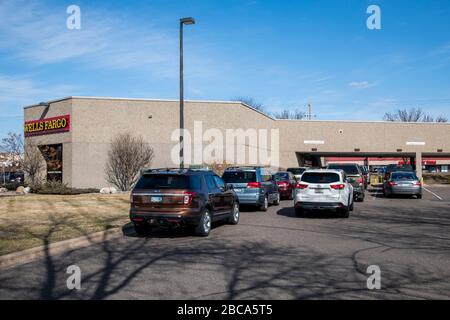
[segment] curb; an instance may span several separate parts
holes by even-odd
[[[41,246],[0,256],[0,270],[5,270],[14,267],[29,263],[44,257],[47,250],[50,255],[56,255],[69,250],[73,250],[104,242],[105,241],[119,238],[123,233],[121,227],[95,233],[88,235],[53,243],[47,246]]]

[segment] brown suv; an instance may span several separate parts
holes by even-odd
[[[238,199],[232,188],[227,187],[221,178],[216,175],[211,171],[184,169],[152,169],[144,172],[131,193],[130,219],[134,224],[136,233],[144,234],[154,227],[164,227],[191,226],[195,228],[195,233],[202,236],[208,236],[210,232],[212,223],[219,220],[226,220],[231,224],[237,224],[240,216]]]

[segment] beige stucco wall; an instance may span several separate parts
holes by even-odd
[[[421,152],[436,153],[438,148],[449,154],[450,150],[450,124],[417,124],[373,122],[313,121],[275,120],[240,103],[214,102],[185,102],[185,127],[192,133],[194,129],[194,121],[202,121],[203,133],[209,129],[218,129],[225,135],[225,129],[269,129],[279,129],[280,141],[280,166],[285,168],[298,165],[297,153],[308,153],[315,147],[318,152],[353,152],[357,147],[361,152],[396,153],[398,148],[411,153]],[[177,142],[171,140],[172,133],[179,127],[179,101],[171,101],[88,98],[72,98],[52,103],[46,118],[66,114],[71,114],[71,132],[54,134],[30,138],[40,144],[63,143],[64,169],[64,182],[75,187],[102,187],[107,186],[104,172],[108,149],[111,141],[117,134],[130,132],[134,135],[143,137],[156,151],[152,167],[172,167],[171,152]],[[25,108],[25,121],[39,119],[44,107],[36,106]],[[407,142],[426,142],[425,146],[406,146]],[[305,140],[323,141],[323,144],[305,144]],[[246,142],[246,151],[255,147]],[[209,142],[202,142],[205,147]]]

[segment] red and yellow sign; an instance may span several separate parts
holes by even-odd
[[[70,131],[70,114],[61,116],[39,120],[36,120],[25,122],[24,127],[24,137],[32,136],[50,134],[55,133],[66,132]]]

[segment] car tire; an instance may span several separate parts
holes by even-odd
[[[204,210],[201,217],[200,222],[198,226],[196,226],[194,231],[196,235],[204,237],[208,236],[211,230],[212,222],[212,218],[210,213],[208,209],[204,209]]]
[[[349,211],[354,211],[354,201],[352,201],[349,208]],[[350,198],[349,201],[351,200]]]
[[[273,205],[277,206],[280,205],[281,197],[279,193],[277,193],[277,198],[273,203]]]
[[[140,236],[146,235],[150,232],[151,228],[149,226],[141,224],[135,223],[134,226],[135,233]]]
[[[364,202],[365,198],[365,194],[362,194],[358,196],[359,201],[358,199],[359,202]]]
[[[418,194],[420,195],[417,195],[417,199],[422,199],[423,195],[422,197],[422,194]]]
[[[266,212],[268,209],[269,204],[268,202],[268,198],[267,194],[264,198],[263,204],[261,204],[259,208],[260,210],[261,211]]]
[[[345,218],[349,218],[350,212],[350,208],[351,207],[347,206],[346,207],[340,210],[340,213],[341,217]]]
[[[231,214],[228,220],[228,223],[232,225],[237,225],[239,222],[240,214],[239,205],[236,201],[233,206]]]

